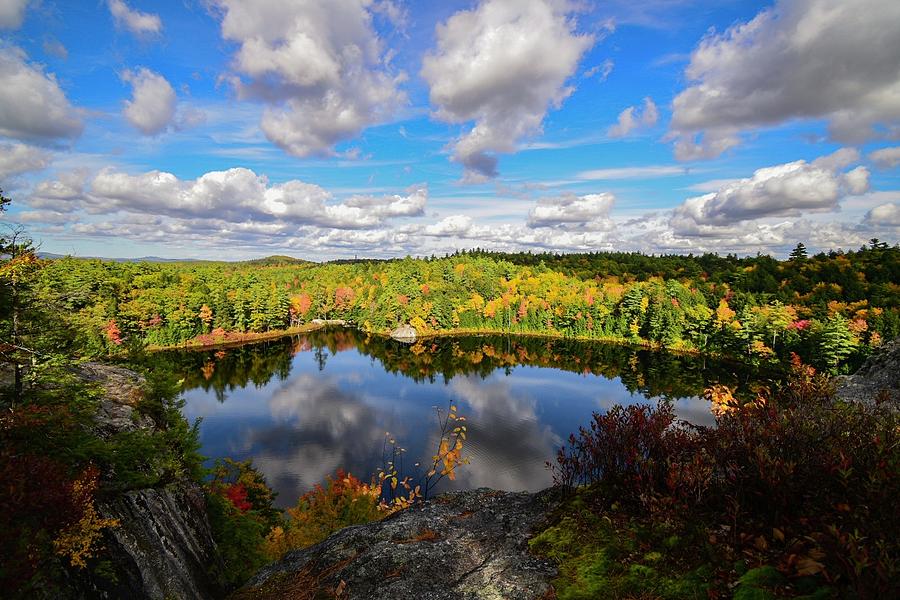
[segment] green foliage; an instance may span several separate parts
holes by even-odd
[[[206,494],[208,514],[212,531],[224,568],[224,572],[211,574],[226,588],[235,588],[245,581],[270,560],[266,554],[265,541],[271,530],[282,525],[282,516],[274,506],[275,494],[268,486],[263,475],[253,467],[250,461],[238,462],[228,459],[217,461],[212,471]]]
[[[355,261],[320,264],[279,260],[245,263],[105,263],[97,260],[59,259],[44,267],[39,293],[65,306],[64,318],[78,333],[78,345],[85,354],[119,354],[127,346],[172,346],[193,340],[208,343],[225,334],[276,331],[326,318],[347,320],[366,331],[384,333],[401,323],[415,323],[421,333],[467,330],[539,334],[634,343],[731,355],[756,363],[774,362],[795,352],[829,371],[857,362],[873,347],[900,334],[900,248],[880,244],[876,247],[780,262],[765,255],[742,259],[712,255],[651,257],[624,253],[568,255],[496,254],[473,252],[430,260]],[[841,318],[845,320],[850,339],[834,339]],[[715,317],[722,302],[733,315],[725,319]]]
[[[243,512],[236,508],[228,498],[216,493],[208,493],[207,498],[207,511],[216,545],[225,569],[220,573],[211,574],[226,587],[235,588],[247,580],[262,566],[269,561],[263,551],[263,544],[268,530],[263,520],[251,512]]]

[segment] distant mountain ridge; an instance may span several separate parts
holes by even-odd
[[[168,258],[153,256],[148,256],[131,258],[88,256],[76,256],[45,252],[37,252],[39,258],[55,260],[69,257],[87,260],[97,260],[113,262],[143,262],[168,263],[225,262],[241,263],[264,266],[309,263],[310,261],[284,255],[274,255],[262,258],[236,261],[205,259],[181,258]]]

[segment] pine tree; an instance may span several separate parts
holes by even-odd
[[[796,262],[801,262],[807,259],[807,251],[805,245],[801,242],[792,250],[789,256],[789,260]]]

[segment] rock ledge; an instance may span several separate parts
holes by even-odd
[[[867,359],[857,372],[852,375],[839,378],[836,391],[837,396],[842,400],[854,402],[872,402],[882,393],[886,393],[889,400],[896,405],[900,405],[900,338],[884,345],[871,355]]]
[[[342,599],[500,599],[527,600],[552,597],[551,581],[557,571],[548,561],[529,554],[527,542],[533,532],[543,524],[554,504],[553,493],[548,490],[537,494],[503,492],[482,488],[477,490],[447,493],[421,506],[400,512],[382,521],[343,529],[317,545],[289,553],[280,561],[264,568],[232,598],[297,598],[338,597]]]

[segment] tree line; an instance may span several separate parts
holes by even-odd
[[[744,258],[706,254],[699,256],[651,256],[635,253],[548,254],[500,254],[478,250],[437,258],[311,263],[279,257],[241,263],[209,262],[155,263],[114,262],[68,258],[46,261],[37,273],[37,292],[62,308],[61,316],[79,336],[78,345],[93,354],[115,353],[128,345],[171,347],[202,336],[215,341],[217,333],[281,331],[319,319],[345,319],[367,332],[386,333],[401,323],[411,323],[421,334],[475,331],[538,334],[624,342],[730,356],[756,363],[780,361],[793,352],[831,372],[851,366],[880,344],[900,334],[900,248],[875,240],[857,251],[821,253],[809,257],[801,244],[784,262],[765,255]]]

